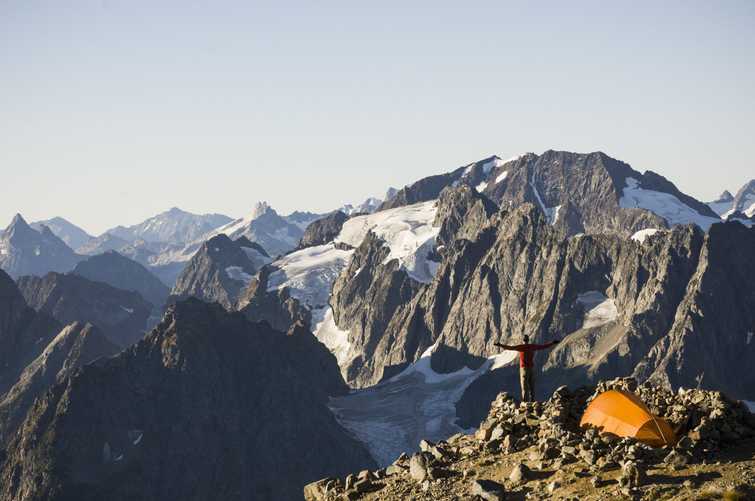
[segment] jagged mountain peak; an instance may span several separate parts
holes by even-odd
[[[29,225],[20,213],[16,213],[9,224],[5,230],[5,234],[8,235],[21,231],[25,232],[30,231],[35,231]]]
[[[16,499],[41,466],[44,472],[34,486],[34,499],[124,500],[129,499],[301,499],[303,486],[317,478],[376,466],[365,449],[338,424],[326,405],[340,379],[340,393],[346,392],[333,356],[309,334],[287,336],[262,323],[250,323],[243,315],[227,312],[217,305],[188,299],[170,308],[158,326],[134,347],[100,363],[90,364],[55,386],[35,403],[8,447],[0,473],[0,499]],[[174,458],[181,457],[181,468],[176,468]]]
[[[247,218],[250,222],[251,221],[255,220],[264,215],[269,213],[272,214],[277,215],[277,212],[265,201],[258,201],[254,206],[251,212]]]
[[[734,196],[727,190],[724,190],[724,191],[717,199],[710,203],[716,203],[731,202],[734,200]]]

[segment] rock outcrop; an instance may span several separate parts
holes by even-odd
[[[329,392],[345,392],[334,357],[307,332],[297,329],[286,335],[261,324],[251,323],[238,313],[229,313],[219,306],[192,299],[172,305],[161,323],[146,338],[116,357],[91,364],[55,386],[32,407],[18,433],[11,439],[0,474],[0,498],[10,501],[166,499],[301,500],[303,485],[325,476],[343,476],[349,471],[375,467],[367,452],[339,426],[326,406]]]
[[[609,381],[571,391],[565,386],[558,388],[546,402],[519,403],[506,393],[497,395],[482,425],[473,435],[456,435],[438,443],[422,441],[419,452],[411,456],[403,455],[387,468],[336,478],[326,478],[306,486],[304,492],[306,501],[324,501],[344,498],[389,501],[408,499],[449,501],[474,497],[487,500],[516,499],[608,499],[626,496],[630,499],[689,499],[686,494],[706,491],[712,496],[722,495],[727,489],[732,499],[747,499],[755,493],[755,459],[755,418],[742,403],[731,400],[721,393],[683,388],[676,394],[650,384],[637,385],[636,379],[627,378]],[[598,429],[579,426],[581,416],[590,400],[610,388],[636,393],[655,415],[665,418],[675,429],[679,439],[673,447],[653,448],[634,439],[601,433]]]
[[[250,282],[249,286],[242,292],[238,302],[238,310],[253,322],[266,322],[275,329],[281,331],[287,331],[292,325],[300,323],[311,328],[311,313],[309,309],[304,307],[299,300],[291,296],[287,288],[268,292],[268,280],[271,273],[276,270],[268,266],[263,268]]]
[[[322,245],[332,241],[337,237],[340,232],[344,222],[348,219],[347,215],[340,211],[336,211],[328,215],[309,224],[304,233],[297,247],[299,249],[318,245]]]
[[[91,323],[98,327],[111,342],[122,348],[129,346],[142,338],[145,332],[147,320],[152,310],[152,304],[148,302],[137,292],[119,289],[102,282],[95,282],[75,274],[49,273],[43,277],[25,276],[18,279],[18,285],[28,305],[38,311],[51,316],[63,325],[78,321]]]
[[[242,246],[246,239],[240,242],[232,240],[223,233],[212,238],[203,244],[186,266],[178,278],[171,292],[172,301],[188,297],[194,297],[210,302],[218,302],[227,309],[234,309],[241,293],[248,285],[258,270]]]

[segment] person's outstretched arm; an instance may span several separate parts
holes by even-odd
[[[501,348],[505,350],[515,350],[515,347],[512,346],[499,343],[495,342],[497,343],[494,343],[495,346]]]

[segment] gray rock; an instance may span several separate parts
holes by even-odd
[[[515,465],[510,474],[509,479],[514,485],[519,485],[527,482],[531,477],[531,471],[524,463],[520,463]]]
[[[409,465],[409,471],[411,478],[417,482],[423,482],[427,478],[428,474],[428,463],[425,457],[421,452],[412,456]]]
[[[486,501],[499,501],[504,499],[505,490],[501,484],[490,480],[479,479],[471,482],[470,495],[478,497]]]

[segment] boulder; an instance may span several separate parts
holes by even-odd
[[[496,482],[489,480],[479,479],[471,482],[470,493],[472,496],[476,496],[486,501],[498,501],[504,499],[504,489],[502,485]]]

